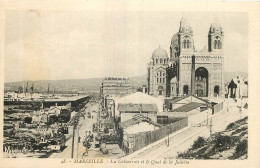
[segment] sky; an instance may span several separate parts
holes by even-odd
[[[5,78],[5,82],[9,82],[25,80],[51,80],[74,79],[99,78],[111,76],[118,77],[129,77],[147,74],[147,66],[154,50],[160,47],[166,50],[169,57],[169,50],[171,38],[178,30],[181,18],[185,16],[192,26],[194,38],[194,44],[197,51],[207,46],[207,38],[210,25],[217,19],[222,26],[224,31],[224,67],[225,71],[234,72],[238,71],[243,72],[248,72],[248,17],[246,13],[218,12],[173,12],[169,11],[161,12],[147,11],[145,12],[123,11],[48,11],[26,10],[28,11],[7,11],[5,19]]]

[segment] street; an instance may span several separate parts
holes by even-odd
[[[85,112],[86,113],[85,118],[85,119],[82,117],[81,116],[79,122],[78,127],[75,131],[74,143],[74,147],[73,158],[82,158],[82,155],[85,153],[86,149],[83,145],[84,137],[86,136],[86,132],[91,131],[92,131],[92,127],[93,121],[95,117],[92,119],[93,118],[88,118],[88,111],[89,113],[90,111],[91,115],[95,116],[96,113],[94,115],[94,113],[92,114],[92,111],[94,111],[98,112],[99,108],[99,104],[98,103],[90,102],[88,103],[87,103],[85,107],[86,107]],[[50,158],[71,158],[72,152],[72,136],[66,143],[66,147],[62,152],[58,153],[53,153],[51,156],[50,154]],[[82,142],[78,143],[78,139],[79,135],[81,137],[81,141]]]
[[[89,148],[86,153],[86,147],[82,145],[84,141],[86,136],[86,132],[92,132],[93,123],[97,123],[98,119],[99,107],[99,103],[95,102],[90,102],[86,104],[85,113],[85,119],[82,117],[80,117],[78,128],[75,131],[74,143],[74,147],[73,158],[118,158],[124,155],[123,154],[122,150],[119,148],[118,144],[107,144],[106,147],[108,150],[108,154],[104,155],[100,150],[100,148],[95,148],[95,141],[90,143],[92,144],[90,148]],[[71,158],[72,154],[72,136],[66,143],[66,148],[60,153],[54,153],[49,157],[52,158]],[[78,138],[80,135],[80,143],[78,143]],[[88,118],[88,113],[90,113],[91,118]],[[96,136],[96,133],[93,133],[94,137]],[[71,131],[73,130],[72,128]]]

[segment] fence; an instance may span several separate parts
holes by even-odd
[[[188,125],[190,126],[195,125],[206,120],[212,115],[211,110],[212,109],[208,109],[204,111],[194,115],[189,116],[188,119]]]
[[[223,102],[219,103],[213,106],[212,112],[212,116],[213,115],[223,110]]]
[[[150,132],[148,132],[144,134],[139,135],[135,135],[133,147],[133,152],[138,150],[150,144],[167,136],[167,135],[177,131],[187,126],[188,126],[188,118],[187,118],[180,120],[174,123],[167,125],[169,126],[164,126],[157,130]]]

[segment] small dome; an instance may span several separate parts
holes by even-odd
[[[178,33],[175,33],[172,38],[171,43],[171,45],[176,45],[174,44],[178,45]]]
[[[177,83],[177,78],[175,77],[171,79],[170,83]]]
[[[161,58],[168,58],[168,54],[167,54],[166,50],[160,48],[160,45],[159,48],[153,51],[152,56],[152,58],[156,58],[154,57]]]

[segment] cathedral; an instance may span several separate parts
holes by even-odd
[[[194,94],[199,97],[224,97],[224,59],[223,55],[224,33],[221,25],[216,22],[210,25],[208,35],[208,47],[198,51],[194,48],[193,32],[192,28],[186,18],[182,18],[178,32],[173,35],[170,45],[170,57],[168,57],[167,51],[160,47],[153,51],[151,60],[148,66],[148,95],[171,97],[181,97],[190,94]],[[195,75],[194,82],[194,91],[191,91],[192,62],[193,55],[195,57],[194,61],[195,67],[194,71]]]

